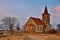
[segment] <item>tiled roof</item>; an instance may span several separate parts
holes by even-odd
[[[32,18],[37,25],[44,25],[43,21],[42,20],[38,18],[30,17],[31,18]]]

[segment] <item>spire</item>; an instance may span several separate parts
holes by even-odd
[[[46,5],[45,7],[44,14],[48,14],[48,10]]]

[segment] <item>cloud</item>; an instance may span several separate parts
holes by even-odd
[[[55,12],[56,11],[60,12],[60,6],[56,6],[55,8]]]
[[[54,11],[51,16],[51,22],[54,23],[60,24],[60,12],[58,12]]]

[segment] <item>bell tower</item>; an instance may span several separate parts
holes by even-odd
[[[44,13],[42,15],[42,20],[45,24],[46,25],[45,32],[49,32],[50,30],[50,14],[48,12],[47,6],[45,6]]]

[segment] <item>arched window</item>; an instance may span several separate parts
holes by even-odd
[[[40,30],[39,26],[38,25],[38,30]]]
[[[28,30],[25,31],[28,33]]]

